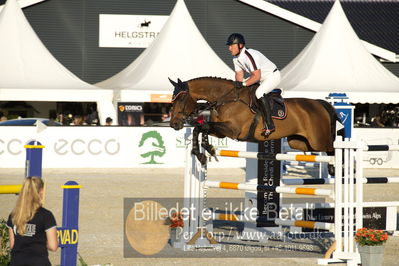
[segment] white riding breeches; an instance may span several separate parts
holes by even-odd
[[[260,86],[257,88],[256,93],[256,98],[258,99],[262,97],[265,93],[269,93],[279,85],[281,79],[280,72],[278,69],[277,71],[267,74],[264,78],[263,76]]]

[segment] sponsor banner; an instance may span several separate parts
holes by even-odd
[[[387,228],[388,223],[387,222],[387,208],[391,207],[363,207],[363,227],[372,228],[376,230],[396,230],[393,228]],[[313,221],[330,223],[334,223],[334,208],[327,208],[320,209],[303,209],[304,216],[303,220],[308,221]],[[325,231],[320,229],[313,229],[303,228],[302,231],[304,232]],[[353,223],[356,222],[354,217]]]
[[[143,125],[144,123],[144,116],[143,107],[144,103],[123,102],[119,102],[118,105],[118,125],[125,126],[136,126]]]
[[[278,218],[278,213],[275,211],[280,209],[280,193],[270,191],[268,192],[257,192],[257,207],[259,210],[259,219],[256,225],[258,227],[280,227],[274,223],[274,219]],[[280,186],[281,170],[281,161],[275,160],[263,160],[258,162],[258,180],[257,184],[271,186]],[[258,152],[263,152],[269,154],[278,154],[281,150],[281,140],[270,140],[268,141],[260,142],[258,145]]]
[[[185,144],[184,134],[186,129],[176,131],[168,127],[90,127],[72,127],[49,127],[37,135],[36,127],[2,127],[0,139],[0,168],[25,168],[26,153],[24,145],[33,139],[39,140],[45,147],[43,151],[43,168],[163,168],[184,167],[185,161]],[[219,157],[219,162],[212,160],[207,166],[213,168],[238,168],[245,167],[245,159]],[[245,150],[246,142],[238,142],[227,138],[221,139],[211,137],[210,142],[218,149]]]
[[[147,48],[158,35],[167,20],[169,16],[149,15],[128,15],[106,14],[99,14],[99,47],[109,47],[132,48]]]

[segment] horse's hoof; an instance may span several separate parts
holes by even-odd
[[[330,176],[335,176],[335,166],[330,164],[328,164],[328,172]]]
[[[212,146],[212,147],[210,151],[211,156],[217,157],[216,156],[216,149]]]
[[[216,162],[220,162],[219,161],[216,155],[215,154],[211,157],[214,157],[216,161]]]
[[[205,154],[199,154],[198,153],[197,158],[203,166],[204,165],[207,163],[207,158]]]

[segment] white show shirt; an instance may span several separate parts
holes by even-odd
[[[250,73],[256,70],[261,69],[261,82],[266,79],[268,75],[272,74],[275,69],[277,69],[277,66],[259,51],[252,49],[248,49],[243,47],[239,55],[234,57],[233,58],[234,67],[236,72],[240,71],[244,71]]]

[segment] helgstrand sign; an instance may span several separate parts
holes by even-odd
[[[157,37],[169,16],[149,15],[128,15],[106,14],[99,14],[99,47],[108,47],[131,48],[147,48],[156,37]]]

